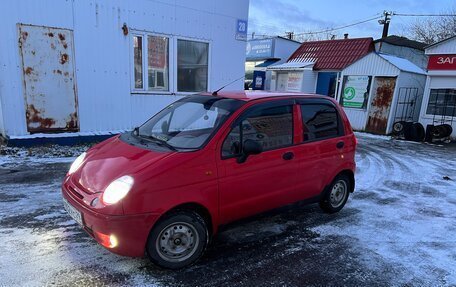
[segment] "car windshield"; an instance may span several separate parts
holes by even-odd
[[[211,137],[216,130],[222,125],[233,112],[243,105],[243,101],[232,99],[222,98],[204,95],[192,95],[184,98],[170,105],[135,130],[137,136],[149,140],[173,150],[185,149],[192,150],[201,148]]]

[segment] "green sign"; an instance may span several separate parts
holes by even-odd
[[[343,107],[359,108],[363,108],[364,104],[369,92],[368,90],[369,82],[369,76],[347,76],[343,92]]]

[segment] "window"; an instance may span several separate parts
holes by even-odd
[[[242,120],[240,124],[232,129],[232,130],[225,140],[222,147],[222,157],[228,157],[238,155],[241,151],[241,142],[249,139],[261,142],[265,151],[287,146],[292,145],[293,141],[293,124],[292,105],[288,106],[282,106],[255,110],[248,114],[246,118]]]
[[[212,134],[221,126],[232,113],[245,103],[239,100],[205,96],[199,95],[193,95],[178,101],[172,104],[157,114],[139,128],[138,132],[138,136],[147,140],[164,143],[176,149],[197,149],[201,147],[210,139]]]
[[[141,36],[134,36],[133,39],[133,44],[134,50],[133,48],[134,58],[134,85],[135,89],[143,89],[143,67],[142,63],[143,59],[142,42],[143,37]]]
[[[177,90],[180,92],[194,92],[207,91],[208,85],[208,59],[209,45],[208,43],[185,40],[178,40],[177,43]]]
[[[456,89],[431,89],[430,94],[429,100],[426,113],[431,115],[452,116],[456,116]]]
[[[133,39],[134,75],[134,90],[163,91],[169,91],[169,38],[161,36],[147,35],[135,35]],[[144,71],[144,67],[148,67],[146,71]]]
[[[168,63],[169,53],[169,39],[165,37],[153,36],[148,36],[148,90],[158,90],[169,91],[169,73],[168,71],[169,67]]]
[[[311,141],[320,139],[324,139],[338,136],[342,134],[339,124],[339,118],[337,112],[335,108],[329,105],[319,104],[307,104],[305,105],[301,105],[301,110],[303,122],[304,136],[304,141]]]
[[[366,109],[371,85],[372,76],[343,76],[343,87],[342,94],[340,98],[340,104],[344,107],[353,108]]]

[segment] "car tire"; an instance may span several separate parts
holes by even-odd
[[[147,242],[146,251],[149,258],[153,263],[163,268],[172,269],[178,269],[189,266],[197,261],[203,254],[208,242],[208,229],[205,221],[200,215],[195,212],[187,211],[180,211],[167,215],[154,226],[150,234]]]
[[[332,214],[338,212],[343,208],[347,201],[349,196],[351,186],[349,177],[346,175],[338,175],[334,180],[328,188],[324,193],[322,198],[319,203],[321,208],[324,212]]]

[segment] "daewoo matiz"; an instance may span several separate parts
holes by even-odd
[[[318,202],[324,211],[331,213],[341,210],[355,186],[354,176],[356,139],[344,112],[333,99],[324,96],[283,93],[266,93],[224,92],[215,95],[205,94],[188,96],[168,106],[138,128],[100,143],[79,156],[71,166],[62,186],[64,205],[69,214],[99,243],[114,253],[133,257],[147,255],[156,265],[174,269],[186,266],[196,261],[202,254],[212,235],[216,233],[219,226],[251,215],[299,201]]]

